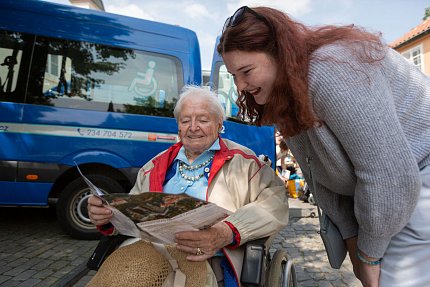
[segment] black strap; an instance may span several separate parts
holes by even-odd
[[[312,191],[314,196],[316,207],[317,207],[318,215],[318,216],[321,221],[321,212],[320,208],[318,204],[315,180],[314,179],[312,175],[312,171],[311,164],[312,158],[309,151],[308,144],[306,144],[306,147],[308,155],[306,157],[306,162],[308,167],[309,177],[311,181],[312,186],[311,193]]]

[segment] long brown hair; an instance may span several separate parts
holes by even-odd
[[[251,52],[263,52],[272,56],[277,64],[277,74],[274,86],[268,101],[263,105],[257,104],[252,95],[244,91],[238,91],[238,97],[239,115],[243,118],[247,118],[257,125],[270,124],[276,124],[284,137],[293,136],[305,130],[321,124],[321,122],[314,112],[309,94],[308,78],[309,66],[314,51],[323,46],[337,41],[341,41],[354,48],[357,44],[364,49],[353,48],[353,53],[357,55],[360,60],[371,63],[382,59],[372,56],[371,50],[382,51],[384,46],[379,35],[373,34],[353,25],[345,26],[324,26],[317,28],[311,28],[293,20],[284,13],[276,9],[265,7],[251,8],[267,19],[271,26],[249,13],[245,13],[244,17],[235,27],[227,27],[221,36],[217,50],[220,55],[224,53],[237,50]]]

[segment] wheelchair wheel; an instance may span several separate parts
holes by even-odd
[[[269,272],[267,280],[267,287],[296,287],[297,285],[296,275],[294,266],[291,260],[289,260],[286,251],[282,250],[277,250],[274,255],[271,261],[270,266]]]

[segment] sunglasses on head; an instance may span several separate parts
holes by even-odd
[[[229,27],[233,27],[238,25],[244,18],[245,13],[248,12],[255,16],[258,19],[264,22],[270,29],[273,33],[273,29],[272,26],[268,20],[263,16],[253,10],[247,6],[242,6],[231,16],[227,18],[224,24],[223,28],[222,33]]]

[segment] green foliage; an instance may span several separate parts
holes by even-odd
[[[423,19],[424,20],[428,19],[430,16],[430,7],[428,7],[425,9],[425,13]]]

